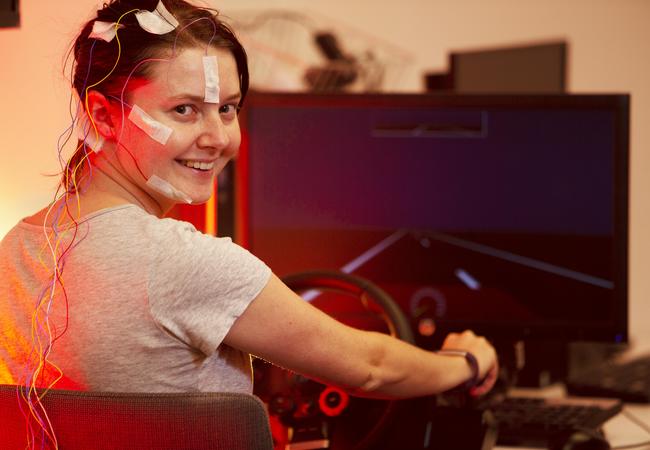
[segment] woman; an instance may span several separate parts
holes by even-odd
[[[0,244],[0,262],[5,277],[0,281],[2,329],[9,331],[0,343],[0,383],[107,391],[252,391],[249,353],[359,395],[382,398],[401,398],[439,393],[474,379],[472,394],[481,396],[495,384],[497,365],[494,349],[485,339],[468,332],[448,336],[442,348],[469,352],[474,358],[428,352],[382,334],[351,329],[304,302],[284,285],[262,262],[230,241],[203,235],[187,224],[162,217],[176,202],[201,203],[209,200],[215,175],[237,154],[241,137],[237,117],[248,87],[247,58],[239,42],[213,11],[194,7],[181,0],[147,1],[112,0],[88,22],[74,44],[75,71],[72,84],[82,107],[76,122],[82,128],[78,147],[64,169],[60,195],[50,206],[17,224]]]

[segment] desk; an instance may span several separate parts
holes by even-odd
[[[650,441],[650,434],[646,431],[642,429],[623,414],[619,414],[607,422],[604,427],[608,440],[613,448],[621,446]],[[646,424],[650,424],[650,405],[644,405],[626,404],[625,409],[639,420]],[[650,444],[642,447],[637,447],[638,450],[650,450]]]

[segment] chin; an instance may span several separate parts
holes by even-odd
[[[192,205],[202,205],[206,204],[209,200],[209,198],[199,197],[192,196]]]
[[[201,205],[207,203],[210,199],[212,195],[212,191],[210,190],[209,192],[205,193],[188,193],[188,194],[192,199],[192,204],[195,205]]]

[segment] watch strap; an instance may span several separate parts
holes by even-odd
[[[450,349],[446,349],[442,350],[439,350],[434,353],[445,356],[463,356],[470,367],[472,374],[470,378],[465,382],[455,388],[456,389],[464,390],[468,390],[475,386],[479,383],[479,368],[478,361],[474,355],[470,352],[462,350]]]

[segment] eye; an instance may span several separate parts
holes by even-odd
[[[225,104],[220,106],[219,110],[220,114],[225,116],[228,118],[234,118],[238,112],[239,110],[236,104]]]
[[[175,107],[174,106],[174,111],[178,114],[182,116],[189,116],[195,113],[195,108],[190,104],[182,104]]]

